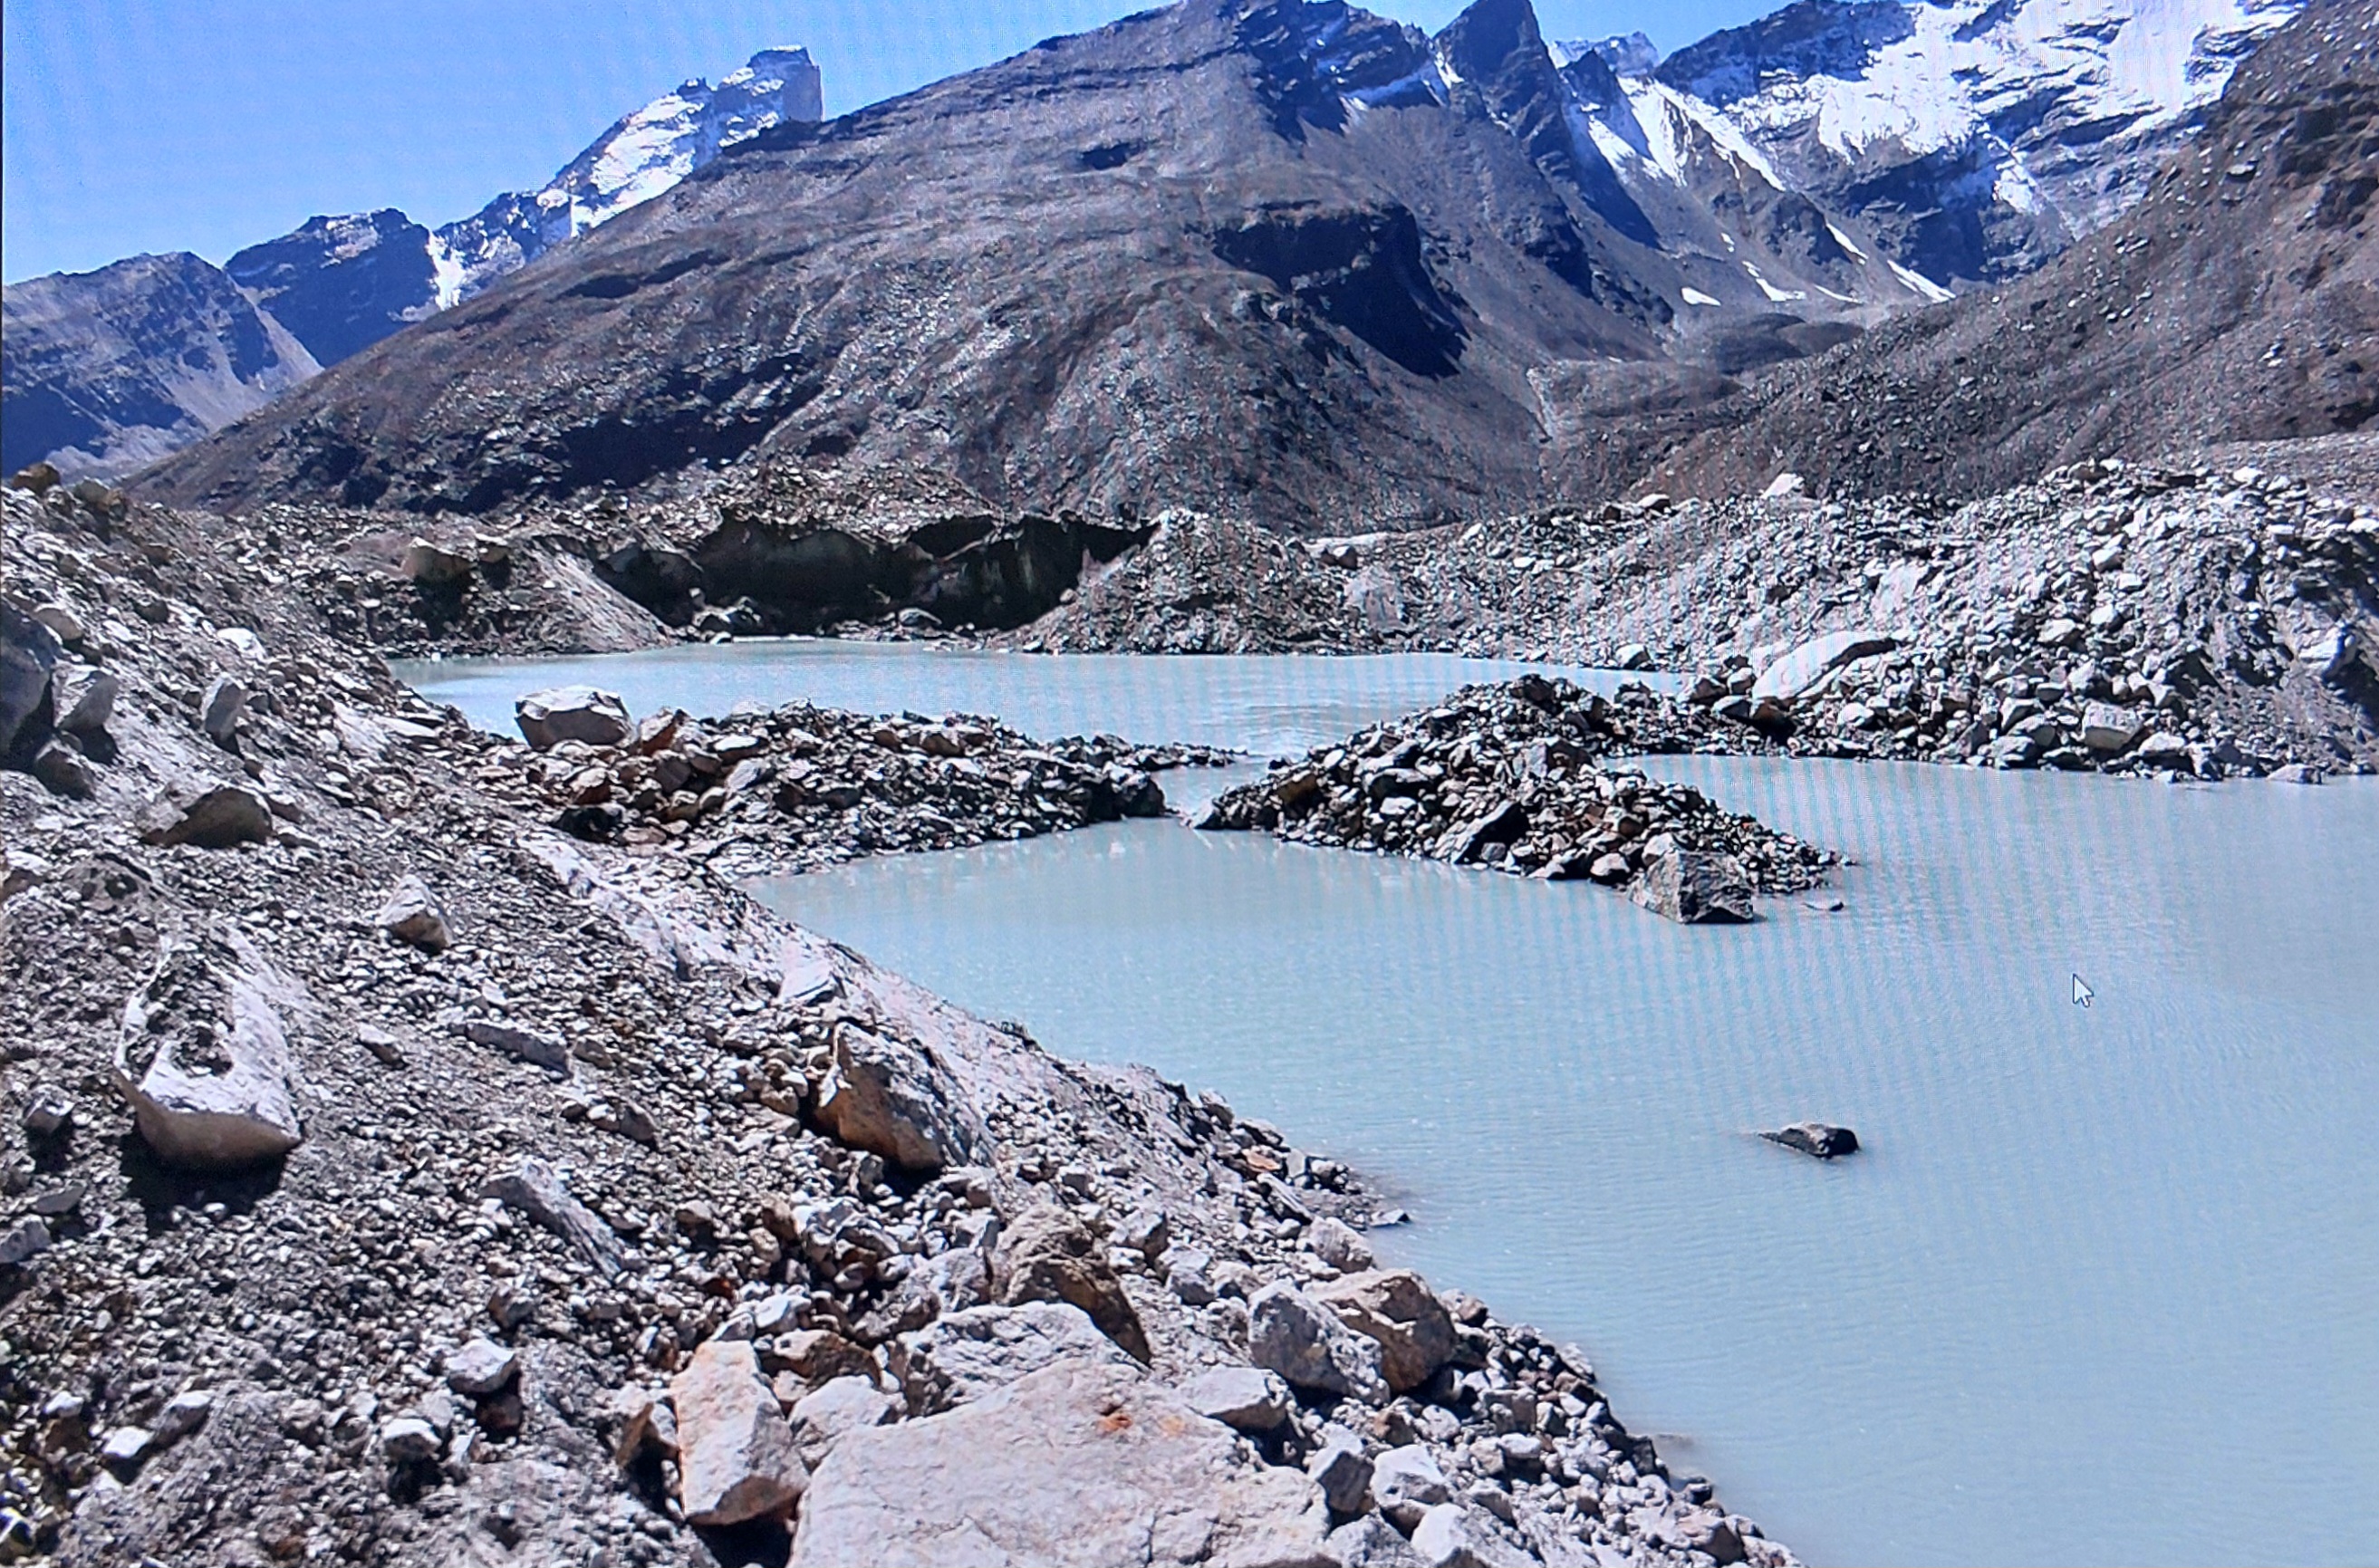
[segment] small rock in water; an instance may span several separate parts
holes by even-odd
[[[1851,1128],[1815,1122],[1804,1122],[1759,1134],[1765,1140],[1822,1160],[1830,1160],[1857,1152],[1860,1146],[1856,1134]]]

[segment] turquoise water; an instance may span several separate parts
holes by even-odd
[[[1623,1416],[1816,1562],[2350,1562],[2379,1548],[2379,786],[2192,786],[1882,765],[1661,757],[1647,766],[1857,857],[1833,914],[1780,901],[1752,928],[1674,928],[1603,891],[1142,823],[977,850],[864,862],[769,887],[783,911],[986,1014],[1023,1018],[1053,1050],[1151,1063],[1374,1174],[1418,1221],[1377,1237],[1383,1252],[1590,1349]],[[1329,737],[1484,671],[1455,660],[1020,658],[809,645],[770,665],[733,649],[469,670],[470,686],[416,681],[482,717],[507,718],[514,692],[590,671],[639,700],[716,707],[716,693],[994,713],[1040,731],[1096,729],[1281,749]],[[1856,1127],[1866,1151],[1827,1166],[1758,1142],[1752,1129],[1812,1116]],[[2070,1002],[2074,973],[2096,992],[2087,1010]]]

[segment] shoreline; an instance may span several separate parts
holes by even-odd
[[[992,1444],[1115,1399],[1197,1437],[1163,1486],[1073,1464],[1008,1478],[1063,1497],[1087,1475],[1130,1507],[1167,1510],[1221,1489],[1208,1528],[1270,1561],[1402,1562],[1413,1553],[1552,1561],[1602,1543],[1652,1561],[1793,1561],[1612,1417],[1583,1357],[1404,1272],[1371,1268],[1344,1169],[1147,1072],[1067,1063],[769,915],[706,867],[560,838],[489,791],[466,735],[236,566],[202,573],[176,518],[145,511],[84,524],[10,496],[10,531],[26,550],[9,585],[86,621],[72,646],[11,621],[11,643],[114,682],[50,710],[34,776],[0,774],[10,968],[9,1254],[1,1291],[10,1548],[91,1564],[145,1555],[230,1565],[320,1550],[395,1562],[451,1562],[475,1532],[590,1562],[738,1561],[793,1516],[792,1561],[827,1561],[874,1468]],[[931,1490],[902,1499],[904,1528],[935,1536]]]

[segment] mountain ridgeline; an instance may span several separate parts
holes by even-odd
[[[1900,257],[1936,257],[1954,285],[2019,269],[2090,222],[2068,178],[2030,177],[2004,102],[2030,81],[2033,130],[2069,165],[2083,141],[2120,150],[2093,189],[2114,204],[2137,158],[2181,135],[2208,79],[2287,10],[2204,0],[2145,19],[2164,76],[2139,66],[2104,27],[2046,35],[2026,6],[1954,6],[1961,38],[1999,43],[1999,74],[1943,68],[1936,101],[1909,107],[1905,69],[1944,7],[1805,4],[1647,71],[1645,50],[1546,43],[1527,0],[1479,0],[1434,38],[1344,5],[1196,0],[1067,39],[820,127],[787,122],[461,308],[441,313],[150,477],[151,494],[222,507],[299,495],[364,505],[477,512],[535,498],[683,484],[721,463],[836,460],[943,470],[998,501],[1130,511],[1190,501],[1299,529],[1439,518],[1616,489],[1740,395],[1745,372],[1823,351],[1953,290]],[[1950,189],[1967,192],[1959,243],[1931,223]],[[2004,165],[1976,198],[1970,176],[1986,143]],[[1769,67],[1779,58],[1806,72],[1796,97]],[[1925,185],[1946,157],[1967,175]]]

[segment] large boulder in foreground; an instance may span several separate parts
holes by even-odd
[[[801,1497],[809,1478],[790,1426],[760,1369],[752,1343],[713,1338],[696,1347],[687,1366],[671,1380],[671,1397],[676,1419],[681,1499],[687,1521],[699,1526],[730,1526],[785,1513]]]
[[[225,785],[212,788],[176,786],[159,793],[134,819],[142,842],[162,847],[187,845],[203,849],[224,849],[246,843],[270,843],[274,834],[271,807],[261,794],[242,785]]]
[[[1456,1344],[1452,1316],[1419,1274],[1408,1270],[1359,1272],[1315,1286],[1310,1294],[1350,1328],[1378,1342],[1382,1352],[1382,1371],[1393,1392],[1401,1393],[1419,1387],[1452,1357]]]
[[[928,1418],[848,1432],[809,1482],[790,1560],[807,1568],[863,1563],[896,1568],[1012,1563],[1058,1568],[1201,1564],[1207,1568],[1323,1568],[1328,1508],[1318,1484],[1293,1468],[1266,1465],[1225,1426],[1205,1418],[1129,1366],[1071,1360],[1053,1365],[973,1404]]]
[[[1636,903],[1679,923],[1748,923],[1756,918],[1753,879],[1742,863],[1732,856],[1679,848],[1648,860],[1628,893]]]
[[[314,1005],[303,986],[268,963],[237,929],[223,924],[194,937],[168,939],[154,972],[125,1006],[115,1066],[117,1084],[132,1105],[141,1139],[166,1164],[195,1169],[234,1169],[285,1155],[304,1136],[290,1089],[291,1055],[286,1026],[310,1019]]]
[[[621,696],[590,686],[574,685],[543,690],[519,697],[515,702],[516,722],[528,743],[541,752],[570,739],[596,746],[625,745],[636,730]]]

